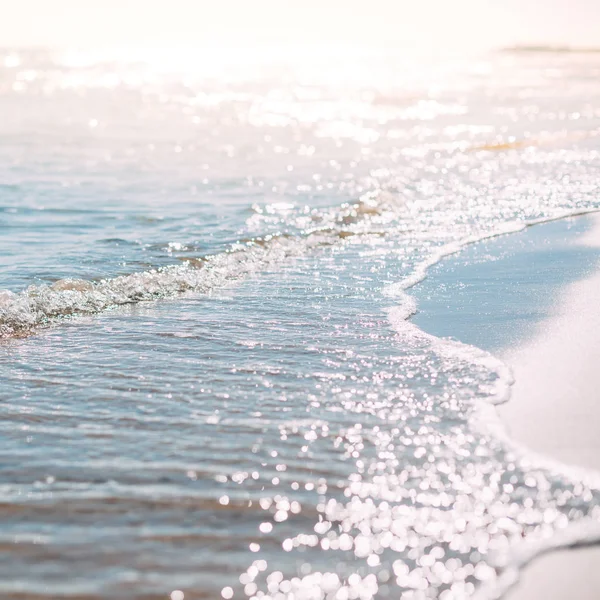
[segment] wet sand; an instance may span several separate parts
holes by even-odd
[[[509,402],[498,409],[511,437],[526,446],[563,463],[600,471],[600,271],[583,280],[569,285],[558,298],[553,316],[539,326],[533,338],[516,348],[505,353],[504,358],[513,368],[515,379],[512,396]],[[600,596],[600,546],[554,552],[535,559],[525,570],[519,583],[506,596],[506,600],[556,600],[570,598],[581,600],[598,600]],[[579,242],[600,249],[600,217],[594,217],[594,226]]]

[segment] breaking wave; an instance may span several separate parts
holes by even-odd
[[[26,335],[37,328],[62,318],[76,315],[93,314],[118,306],[171,297],[187,292],[206,293],[280,263],[286,259],[300,256],[318,248],[333,245],[352,236],[380,233],[372,227],[383,218],[389,220],[402,202],[387,193],[367,194],[354,203],[345,203],[334,209],[314,211],[309,215],[297,215],[295,223],[298,233],[293,234],[280,232],[240,240],[221,253],[198,257],[184,257],[183,263],[97,281],[72,278],[62,279],[51,284],[33,285],[19,293],[0,291],[0,337]]]

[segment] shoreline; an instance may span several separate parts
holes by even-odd
[[[600,421],[600,397],[597,391],[600,384],[600,372],[597,365],[600,354],[600,269],[590,276],[570,284],[560,293],[552,316],[540,324],[532,337],[523,344],[503,354],[502,358],[513,370],[515,379],[509,401],[497,407],[498,415],[510,438],[532,450],[558,462],[580,469],[600,470],[600,437],[597,432]],[[600,545],[556,549],[538,556],[522,570],[518,581],[504,596],[505,600],[561,600],[573,596],[580,600],[596,600],[600,595]],[[577,242],[588,247],[600,248],[600,216],[594,216],[592,228]]]
[[[600,213],[544,223],[517,233],[471,246],[432,269],[427,279],[412,290],[420,309],[411,320],[423,330],[438,337],[456,339],[488,351],[512,369],[515,380],[506,403],[489,405],[490,426],[498,429],[497,434],[534,455],[543,463],[561,468],[579,478],[600,480],[600,437],[596,438],[600,414],[600,371],[595,374],[595,365],[600,354],[600,281]],[[598,600],[600,594],[600,550],[600,545],[570,545],[583,537],[579,534],[555,540],[556,547],[537,548],[535,544],[525,550],[516,580],[507,582],[501,597],[505,600],[563,600],[572,596],[580,600]],[[598,533],[593,522],[584,530],[595,540]]]

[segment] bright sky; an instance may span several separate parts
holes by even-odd
[[[211,0],[0,0],[0,46],[48,45],[53,46],[185,46],[222,44],[229,46],[288,43],[385,45],[406,43],[436,48],[471,46],[500,46],[518,43],[543,43],[582,46],[600,46],[600,0]]]

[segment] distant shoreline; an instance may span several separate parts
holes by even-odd
[[[502,48],[501,52],[512,53],[558,53],[581,54],[595,54],[600,53],[600,47],[577,47],[553,45],[517,45],[514,46]]]

